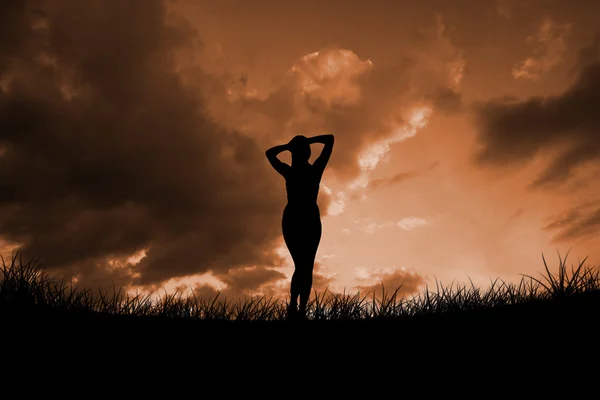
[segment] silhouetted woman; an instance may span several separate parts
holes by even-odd
[[[275,170],[285,178],[288,202],[283,212],[282,227],[284,239],[293,260],[295,268],[292,278],[290,291],[291,295],[288,316],[293,317],[299,312],[300,316],[305,316],[307,303],[310,295],[314,263],[321,236],[321,228],[320,213],[317,203],[319,187],[323,173],[332,153],[334,137],[331,133],[310,138],[300,135],[294,137],[288,144],[276,146],[266,151],[266,156]],[[312,165],[308,162],[312,152],[309,146],[313,143],[323,143],[324,147],[321,153]],[[292,160],[291,166],[278,159],[276,155],[287,150],[291,152]],[[300,300],[298,309],[298,296]]]

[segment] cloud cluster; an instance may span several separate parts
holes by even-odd
[[[385,188],[391,186],[407,181],[420,175],[414,171],[408,171],[406,172],[401,172],[393,175],[393,176],[386,178],[382,178],[371,180],[368,184],[368,188],[373,189]]]
[[[445,25],[441,16],[436,16],[435,23],[414,33],[412,47],[405,50],[405,56],[397,63],[379,65],[349,49],[333,47],[324,48],[299,58],[290,68],[278,88],[266,96],[260,96],[252,92],[236,97],[231,106],[236,108],[238,117],[236,127],[243,129],[252,123],[254,129],[273,133],[267,139],[274,143],[288,140],[299,132],[309,134],[332,133],[336,134],[336,147],[328,168],[342,181],[351,181],[363,172],[373,170],[390,149],[390,145],[413,136],[427,124],[427,119],[435,107],[451,112],[460,110],[460,95],[458,91],[465,63],[462,53],[448,39]]]
[[[355,220],[354,223],[359,225],[359,229],[365,233],[371,235],[380,230],[386,228],[392,228],[396,227],[406,231],[411,231],[420,227],[422,227],[428,224],[428,220],[418,217],[405,217],[395,222],[393,221],[376,221],[371,218],[367,218]]]
[[[247,297],[258,296],[277,297],[284,296],[289,286],[287,276],[277,269],[258,266],[251,267],[242,267],[230,270],[226,273],[216,274],[210,274],[209,278],[205,277],[202,282],[193,284],[193,290],[196,297],[205,299],[218,297],[220,298],[235,299]],[[185,293],[189,288],[182,286],[178,286],[180,292]]]
[[[318,293],[322,294],[326,291],[329,293],[336,293],[330,286],[335,282],[336,274],[328,272],[327,268],[321,261],[317,261],[314,268],[313,273],[313,283],[312,290]]]
[[[428,223],[425,219],[417,217],[408,217],[402,219],[397,222],[397,224],[401,229],[409,231],[425,225]]]
[[[281,260],[272,250],[280,233],[278,209],[285,199],[264,159],[264,146],[248,136],[219,125],[208,116],[202,95],[185,84],[177,72],[176,51],[198,39],[192,26],[169,24],[163,2],[156,0],[123,1],[111,4],[65,0],[41,2],[1,2],[0,7],[0,220],[0,235],[7,241],[22,244],[25,253],[43,258],[50,267],[68,268],[85,284],[157,283],[166,279],[214,270],[225,274],[229,269],[255,265],[277,266]],[[147,255],[137,265],[113,260],[124,260],[144,249]]]
[[[413,294],[422,288],[425,283],[425,278],[418,273],[409,271],[403,268],[390,268],[386,269],[379,269],[375,270],[359,269],[357,272],[357,281],[360,283],[355,287],[363,293],[369,293],[377,297],[383,294],[382,289],[388,297],[397,290],[397,296],[403,296]]]
[[[600,231],[600,200],[596,200],[577,205],[559,215],[551,217],[549,222],[543,229],[557,232],[553,239],[553,243],[595,237]]]
[[[549,71],[563,61],[563,56],[566,50],[566,42],[571,30],[571,24],[558,24],[550,19],[545,19],[541,24],[537,33],[527,38],[527,42],[534,45],[533,54],[522,61],[515,66],[512,71],[512,76],[516,79],[538,79],[543,74]]]
[[[108,6],[98,1],[61,0],[0,2],[0,233],[3,243],[20,244],[26,254],[43,258],[49,267],[71,272],[83,286],[126,284],[156,285],[170,279],[210,272],[238,292],[248,292],[280,279],[281,256],[275,251],[281,234],[280,219],[286,193],[264,157],[265,147],[298,134],[336,133],[337,141],[330,167],[342,180],[355,178],[363,168],[372,168],[389,148],[385,147],[364,167],[359,156],[372,147],[411,136],[425,124],[437,92],[457,89],[464,63],[462,55],[447,39],[441,18],[417,35],[415,50],[396,64],[378,66],[348,49],[326,48],[300,58],[289,70],[279,89],[261,97],[249,88],[252,77],[210,74],[188,59],[201,41],[193,25],[168,13],[165,2],[158,0],[127,0]],[[342,211],[344,196],[322,193],[319,205],[333,213]]]
[[[536,155],[541,152],[557,152],[550,163],[532,184],[533,187],[544,187],[564,183],[576,174],[578,168],[591,164],[597,165],[600,161],[600,114],[597,110],[600,99],[600,53],[597,38],[594,43],[582,50],[577,79],[567,90],[557,95],[542,97],[534,97],[522,100],[512,98],[495,100],[479,104],[476,108],[479,136],[479,147],[474,157],[475,162],[480,165],[526,164]]]
[[[244,267],[230,270],[227,274],[202,276],[201,283],[195,283],[192,288],[195,296],[206,299],[219,297],[220,298],[237,299],[254,296],[284,299],[289,298],[290,284],[290,277],[275,268],[256,267]],[[330,294],[337,293],[330,286],[335,282],[336,274],[328,272],[328,268],[320,261],[316,261],[314,266],[312,291],[321,294],[326,292]],[[177,285],[176,289],[183,293],[187,293],[190,288],[184,285]]]

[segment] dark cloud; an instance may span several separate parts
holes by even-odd
[[[281,260],[272,250],[280,232],[280,212],[286,195],[264,158],[264,146],[237,131],[223,128],[208,117],[201,95],[177,75],[176,51],[197,42],[198,38],[191,26],[169,24],[163,2],[157,0],[119,1],[109,6],[103,1],[5,1],[0,4],[0,199],[0,236],[23,245],[24,253],[41,257],[51,267],[70,268],[83,282],[156,283],[171,278],[213,270],[223,275],[231,268],[256,265],[277,266]],[[135,267],[122,260],[145,248],[148,255]],[[260,278],[231,275],[234,286]],[[121,259],[119,269],[109,259]],[[193,82],[197,87],[206,82]]]
[[[587,66],[588,66],[594,63],[600,62],[600,31],[594,37],[592,43],[588,46],[583,47],[579,52],[578,59],[574,67],[571,71],[573,73],[577,73]]]
[[[588,61],[583,65],[576,82],[569,88],[559,95],[544,97],[535,97],[520,101],[507,99],[491,101],[477,106],[476,113],[479,125],[479,140],[481,147],[475,156],[475,161],[480,165],[526,164],[540,151],[555,150],[559,152],[531,186],[538,187],[560,184],[571,178],[577,168],[591,162],[597,163],[600,159],[600,114],[597,110],[600,103],[600,59],[592,60],[592,49],[598,49],[597,43],[581,51]]]
[[[280,296],[281,289],[273,284],[287,278],[285,274],[275,269],[255,266],[256,267],[244,267],[230,270],[227,274],[216,275],[215,277],[224,284],[223,288],[219,289],[213,285],[205,283],[194,285],[194,295],[201,298],[214,298],[217,296],[232,299],[239,299],[248,296]],[[186,289],[182,287],[182,291]]]
[[[261,289],[262,286],[269,284],[282,279],[287,279],[286,275],[279,271],[274,269],[262,267],[247,267],[230,271],[230,273],[221,277],[226,284],[234,290],[246,293],[251,293]]]
[[[355,286],[357,289],[364,293],[368,293],[377,297],[382,295],[382,286],[386,295],[392,295],[398,288],[397,295],[402,296],[414,293],[420,289],[425,283],[424,277],[415,272],[411,272],[400,269],[395,269],[391,271],[374,271],[370,272],[368,277],[359,278],[358,280],[366,283]],[[367,281],[371,282],[375,280],[378,282],[366,284]]]
[[[420,171],[412,171],[400,172],[393,175],[391,177],[375,179],[370,181],[367,186],[367,189],[380,189],[402,183],[411,180],[415,178],[421,177],[429,173],[439,167],[440,161],[436,160]]]
[[[439,160],[435,160],[428,166],[427,170],[430,171],[435,169],[439,167],[440,163],[440,161]]]
[[[398,173],[388,178],[375,179],[369,182],[368,187],[370,189],[378,189],[390,186],[401,183],[414,178],[418,176],[417,172],[411,171],[407,171],[409,172],[404,172]]]
[[[233,299],[242,299],[249,296],[263,296],[281,299],[289,299],[290,278],[277,269],[262,267],[247,267],[230,270],[227,274],[213,276],[220,281],[221,285],[206,283],[197,284],[193,286],[194,296],[206,299],[215,297]],[[312,292],[316,291],[319,295],[323,294],[330,295],[337,293],[330,286],[335,280],[335,276],[326,272],[326,269],[321,262],[317,261],[313,271],[313,279]],[[183,293],[190,288],[181,286],[177,288]]]
[[[329,287],[335,280],[335,276],[326,273],[325,268],[321,262],[317,261],[315,264],[313,272],[313,284],[312,288],[313,292],[317,290],[317,293],[322,294],[326,291],[330,294],[335,292]]]
[[[518,218],[522,215],[525,210],[524,208],[518,208],[509,218],[509,220],[513,220]]]
[[[583,203],[564,212],[559,215],[550,218],[549,222],[543,229],[557,232],[552,241],[554,243],[576,239],[579,239],[597,236],[600,232],[600,200],[597,200],[589,202]]]
[[[211,299],[222,299],[232,297],[224,290],[220,290],[209,284],[197,284],[193,289],[193,295],[198,299],[206,300]],[[176,288],[180,293],[185,293],[189,288],[185,286],[181,286]]]
[[[431,96],[432,103],[435,109],[444,113],[449,114],[456,113],[462,110],[463,107],[462,102],[462,95],[458,92],[451,88],[447,87],[441,87],[435,90]]]

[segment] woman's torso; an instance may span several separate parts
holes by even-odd
[[[311,165],[300,168],[291,168],[286,177],[286,186],[288,203],[288,207],[299,208],[318,208],[317,203],[320,182],[320,178]]]

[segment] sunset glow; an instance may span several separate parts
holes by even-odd
[[[401,287],[408,296],[439,280],[488,285],[496,277],[511,281],[542,270],[541,253],[551,258],[558,252],[600,263],[600,196],[597,181],[600,165],[598,105],[600,101],[600,2],[489,0],[393,2],[176,1],[146,0],[100,9],[84,1],[23,1],[24,6],[0,6],[0,255],[9,256],[16,248],[43,260],[51,271],[71,276],[78,285],[95,288],[123,285],[128,291],[187,291],[203,296],[225,295],[234,298],[258,294],[286,297],[294,267],[282,237],[282,213],[287,202],[285,182],[265,158],[265,150],[298,136],[335,135],[335,146],[321,182],[318,202],[323,229],[314,271],[315,291],[377,291],[382,284]],[[324,142],[311,144],[311,163],[321,152]],[[286,150],[280,160],[290,164],[292,156]]]

